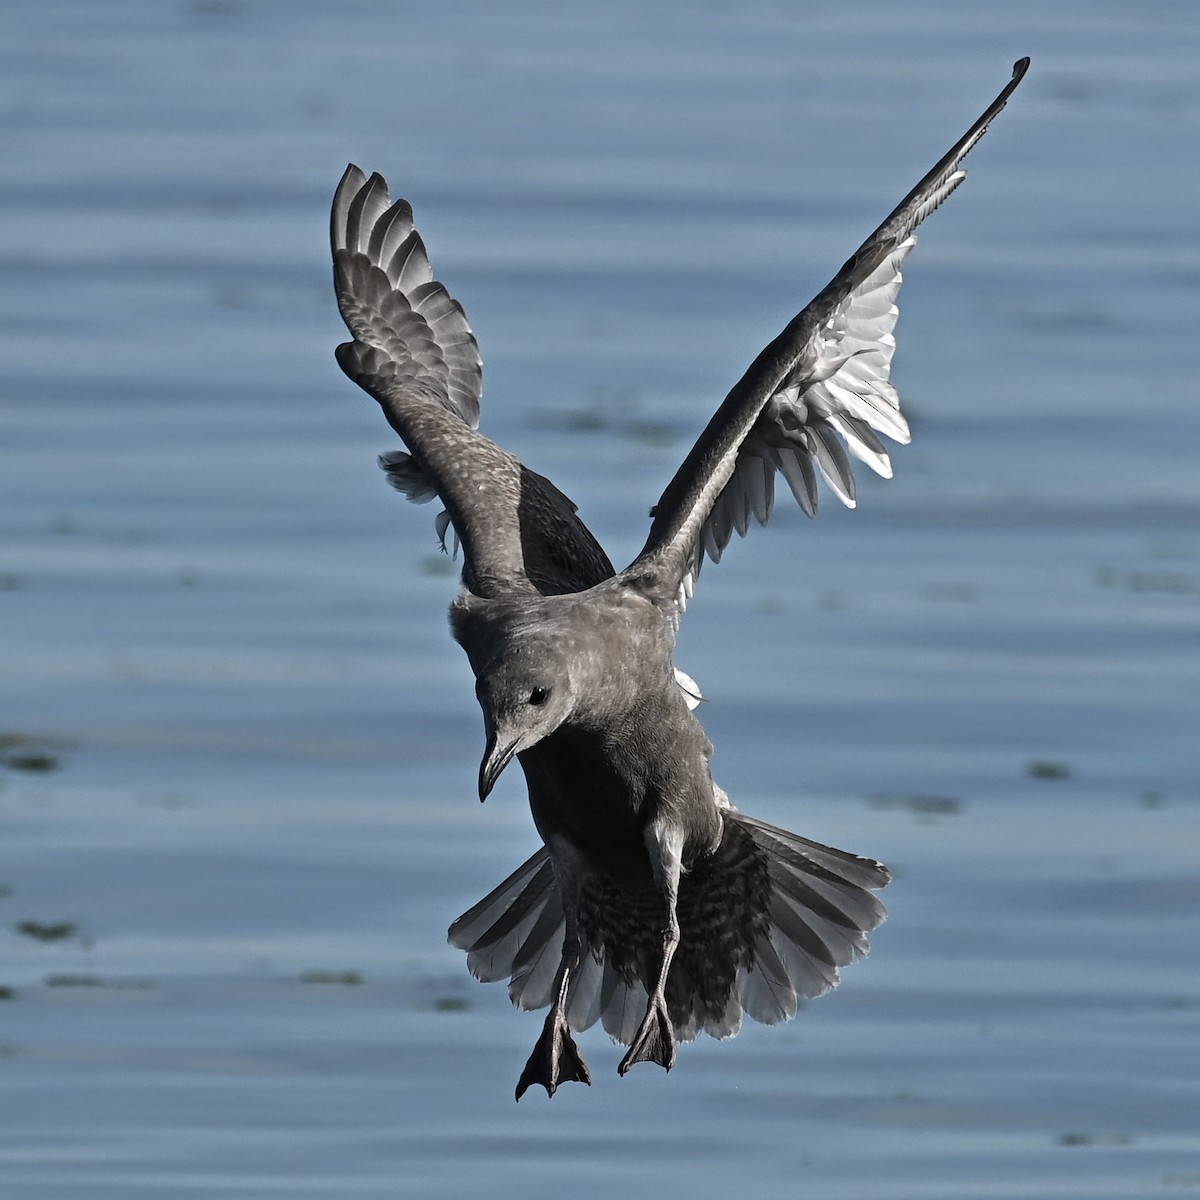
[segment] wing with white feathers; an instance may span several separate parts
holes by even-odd
[[[764,349],[718,410],[659,500],[646,546],[626,573],[660,591],[670,587],[684,603],[706,554],[717,562],[734,531],[744,536],[752,517],[765,524],[773,508],[775,473],[780,471],[802,509],[812,517],[817,509],[817,474],[847,506],[856,502],[851,455],[885,478],[892,472],[882,435],[903,445],[910,436],[890,379],[901,265],[915,243],[914,230],[967,176],[958,164],[982,136],[1025,74],[1028,58],[1015,63],[1012,78],[980,118],[851,257],[821,293]]]
[[[817,472],[845,505],[855,506],[855,484],[847,451],[885,479],[892,477],[891,463],[879,433],[903,445],[909,442],[909,430],[889,377],[895,342],[893,331],[899,311],[895,302],[902,278],[899,267],[917,240],[911,235],[847,296],[813,338],[809,348],[812,358],[794,368],[765,406],[738,452],[733,476],[718,497],[702,530],[703,549],[713,561],[718,561],[733,532],[745,536],[751,516],[764,525],[772,512],[775,471],[780,471],[804,512],[812,518],[818,507]]]

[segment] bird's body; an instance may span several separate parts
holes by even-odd
[[[551,643],[564,655],[571,691],[587,697],[587,706],[576,707],[550,734],[518,754],[528,782],[534,819],[544,839],[559,833],[598,853],[608,850],[623,852],[641,842],[645,825],[664,816],[681,819],[691,813],[698,827],[686,840],[707,846],[719,837],[716,820],[710,819],[712,788],[707,761],[713,750],[676,681],[672,659],[675,631],[655,603],[614,578],[581,593],[518,601],[460,597],[451,609],[451,629],[467,652],[484,688],[494,688],[495,670],[488,671],[488,661],[499,659],[505,669],[531,663],[532,678],[539,678]],[[651,731],[667,728],[675,734],[665,746],[646,745]]]
[[[570,1034],[597,1021],[628,1049],[620,1073],[641,1060],[673,1065],[676,1039],[736,1033],[744,1012],[767,1024],[794,1016],[798,1002],[836,985],[839,969],[866,951],[866,935],[885,915],[874,893],[890,879],[883,865],[809,841],[736,812],[710,773],[711,745],[695,715],[695,688],[672,662],[676,630],[705,553],[718,560],[733,531],[770,515],[775,471],[782,473],[805,512],[815,512],[817,471],[846,503],[853,503],[853,482],[844,448],[885,476],[891,469],[878,433],[907,442],[907,429],[889,379],[900,263],[913,245],[912,229],[966,177],[958,166],[1024,75],[1024,59],[994,103],[798,317],[761,353],[715,414],[656,505],[646,546],[619,574],[561,491],[476,431],[481,360],[461,307],[434,281],[407,203],[390,201],[383,179],[348,167],[333,204],[332,235],[338,303],[355,340],[337,348],[341,368],[376,398],[409,449],[381,459],[393,483],[416,501],[438,495],[445,507],[439,530],[451,528],[464,549],[463,591],[451,606],[451,630],[470,660],[488,739],[478,782],[482,800],[514,756],[521,764],[543,849],[450,927],[478,979],[508,979],[515,1004],[551,1010],[516,1091],[590,1077]]]

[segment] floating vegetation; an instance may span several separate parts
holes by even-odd
[[[3,760],[4,765],[10,769],[34,773],[50,772],[57,769],[59,765],[57,757],[47,754],[35,754],[18,754],[6,755]]]
[[[44,737],[13,732],[2,732],[0,736],[0,767],[15,771],[31,773],[47,773],[58,769],[61,765],[60,752],[72,745],[67,739]]]
[[[152,981],[136,978],[113,978],[87,973],[58,973],[47,975],[44,980],[45,986],[53,988],[99,988],[122,989],[148,989],[154,986]]]
[[[300,976],[300,982],[306,984],[317,984],[351,986],[358,986],[364,984],[364,977],[356,971],[318,970],[304,971]]]
[[[666,422],[636,415],[641,400],[635,390],[594,389],[582,405],[574,408],[541,409],[532,415],[531,422],[535,427],[573,433],[582,432],[610,431],[626,439],[647,446],[663,446],[675,443],[680,432]]]
[[[434,1005],[435,1011],[448,1013],[455,1012],[463,1012],[468,1010],[470,1006],[466,996],[444,996],[437,998]]]
[[[1164,1009],[1179,1011],[1189,1011],[1200,1010],[1200,998],[1182,995],[1174,995],[1163,998],[1161,1005]]]
[[[544,410],[535,414],[531,420],[535,427],[553,429],[571,432],[589,432],[603,430],[608,424],[606,417],[599,411],[593,408],[578,408],[561,410]]]
[[[1070,777],[1070,771],[1066,764],[1050,760],[1034,760],[1027,765],[1027,775],[1032,778],[1043,780],[1062,780]]]
[[[434,577],[443,577],[455,575],[460,568],[454,558],[447,554],[440,555],[427,555],[420,561],[419,569],[423,575]]]
[[[786,614],[788,610],[788,602],[783,596],[776,594],[766,594],[759,597],[757,604],[758,611],[766,615],[774,616]]]
[[[619,430],[623,437],[646,446],[666,446],[676,442],[678,435],[677,431],[666,422],[644,419],[627,421],[621,424]]]
[[[1128,1146],[1134,1144],[1135,1139],[1132,1135],[1117,1133],[1098,1133],[1072,1132],[1058,1135],[1055,1140],[1057,1145],[1073,1147],[1078,1146]]]
[[[977,584],[966,582],[944,582],[929,584],[923,587],[921,593],[924,599],[937,603],[946,603],[968,605],[978,603],[980,590]]]
[[[1105,588],[1120,588],[1136,593],[1183,595],[1200,594],[1200,574],[1164,569],[1142,570],[1120,570],[1103,565],[1094,572],[1094,580],[1097,586]]]
[[[14,988],[4,985],[0,985],[0,1000],[13,1000],[16,996],[16,992]]]
[[[79,926],[75,922],[64,921],[47,923],[34,920],[21,920],[14,927],[18,934],[40,941],[48,943],[80,938]]]
[[[959,815],[963,808],[962,801],[954,797],[919,793],[917,794],[874,794],[867,798],[871,807],[880,810],[897,810],[908,811],[920,817]]]

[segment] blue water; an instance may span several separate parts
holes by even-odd
[[[1198,168],[1200,12],[1191,2],[739,4],[311,3],[9,0],[0,27],[0,995],[0,1195],[18,1200],[308,1196],[1119,1197],[1200,1192],[1200,469]],[[412,509],[385,486],[372,458],[395,444],[373,404],[339,375],[326,239],[328,201],[347,160],[382,172],[414,205],[438,274],[465,305],[485,353],[484,430],[563,486],[620,564],[641,546],[648,506],[740,371],[986,104],[1026,52],[1032,72],[968,163],[972,178],[925,226],[905,274],[895,374],[915,431],[888,484],[863,479],[857,512],[827,500],[816,523],[787,507],[702,576],[678,655],[705,688],[716,776],[743,810],[893,865],[889,919],[840,989],[783,1026],[684,1047],[675,1071],[614,1074],[619,1052],[596,1030],[580,1039],[596,1082],[512,1104],[512,1088],[541,1022],[470,979],[444,928],[536,845],[516,773],[482,809],[472,796],[482,736],[466,663],[444,628],[455,577],[436,549],[431,509]]]

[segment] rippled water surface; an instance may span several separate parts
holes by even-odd
[[[9,0],[0,24],[0,1191],[16,1200],[310,1196],[1117,1197],[1200,1193],[1200,788],[1200,396],[1195,382],[1200,13],[1191,2],[609,4]],[[444,928],[536,845],[516,772],[482,810],[472,796],[482,737],[467,664],[444,630],[454,571],[438,553],[431,518],[387,490],[372,458],[395,444],[373,404],[340,376],[325,240],[328,200],[348,159],[382,171],[414,204],[438,274],[465,304],[485,352],[485,431],[562,485],[621,564],[641,545],[649,506],[715,405],[750,360],[983,107],[1023,53],[1035,59],[1025,84],[969,161],[972,178],[925,226],[906,272],[895,374],[915,429],[891,483],[863,480],[858,510],[807,520],[789,506],[705,573],[681,635],[680,661],[704,685],[716,776],[745,811],[892,864],[891,918],[839,990],[784,1026],[683,1047],[675,1070],[614,1074],[619,1052],[596,1030],[580,1039],[596,1082],[513,1104],[511,1091],[540,1023],[469,977]]]

